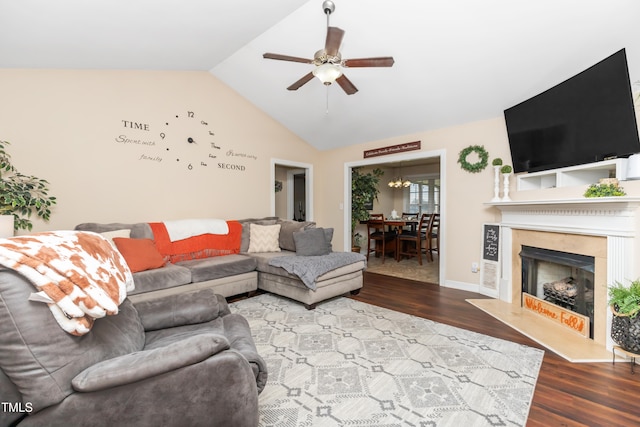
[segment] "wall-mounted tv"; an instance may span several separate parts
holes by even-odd
[[[532,98],[522,102],[504,111],[514,172],[531,172],[590,163],[612,158],[627,157],[632,154],[640,152],[640,144],[625,50],[622,49],[584,71]]]

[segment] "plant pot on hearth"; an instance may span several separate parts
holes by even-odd
[[[619,283],[617,283],[609,289],[609,302],[611,310],[613,314],[612,318],[611,335],[612,340],[623,349],[636,354],[640,354],[640,280],[635,280],[627,287]]]
[[[618,313],[615,306],[610,306],[613,313],[611,332],[611,337],[615,343],[625,350],[635,354],[640,354],[640,316],[636,316],[632,319],[630,315]]]

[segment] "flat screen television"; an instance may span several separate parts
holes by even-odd
[[[625,50],[623,49],[582,72],[532,98],[522,102],[504,111],[514,172],[532,172],[590,163],[613,158],[627,157],[632,154],[640,152],[640,144]]]

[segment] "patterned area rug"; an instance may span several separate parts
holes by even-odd
[[[260,427],[375,426],[523,426],[526,422],[544,352],[538,349],[498,339],[345,298],[338,298],[319,304],[315,310],[308,311],[301,304],[270,294],[261,295],[230,304],[232,311],[241,313],[248,319],[259,351],[268,364],[269,376],[267,386],[260,396]]]

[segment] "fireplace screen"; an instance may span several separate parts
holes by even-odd
[[[556,305],[583,315],[589,317],[591,326],[590,337],[593,338],[594,284],[594,257],[526,246],[522,246],[520,254],[522,265],[522,291]]]

